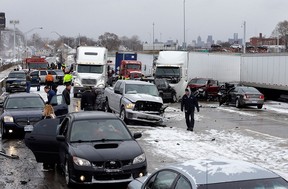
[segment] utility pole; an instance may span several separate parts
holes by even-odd
[[[244,32],[244,36],[243,39],[244,37],[243,42],[243,52],[245,55],[246,51],[246,22],[245,20],[243,24]]]
[[[185,22],[183,24],[184,28],[182,29],[184,30],[183,33],[184,35],[183,40],[184,38],[183,43],[183,50],[186,50],[186,11],[185,4],[185,0],[183,0],[183,18],[184,16],[183,20]]]
[[[154,54],[155,47],[154,44],[154,29],[155,25],[153,21],[153,35],[152,33],[153,37],[152,38],[153,42],[152,40],[153,50],[153,56]]]
[[[15,25],[18,24],[19,24],[19,20],[10,20],[10,24],[13,24],[14,26],[14,35],[13,50],[13,58],[15,61],[16,57],[15,47],[16,45],[16,29]]]

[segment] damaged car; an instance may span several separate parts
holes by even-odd
[[[110,112],[114,112],[120,115],[120,118],[124,120],[127,124],[131,121],[139,121],[149,123],[163,125],[163,116],[165,108],[163,105],[163,101],[159,94],[158,90],[155,84],[147,82],[142,81],[130,80],[118,80],[115,84],[113,88],[109,87],[105,88],[104,94],[106,101],[106,111]]]

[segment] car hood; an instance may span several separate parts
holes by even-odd
[[[158,96],[154,96],[146,94],[140,94],[136,93],[138,94],[126,94],[123,96],[132,102],[135,103],[137,101],[147,101],[154,102],[163,103],[163,102],[162,98]]]
[[[37,109],[30,109],[26,108],[28,109],[11,109],[5,110],[3,114],[2,115],[3,118],[3,115],[9,115],[15,117],[32,117],[30,116],[37,117],[42,117],[42,110],[41,108]]]
[[[26,79],[22,78],[7,78],[6,82],[7,82],[11,81],[9,82],[13,81],[17,81],[21,82],[22,81],[26,81]]]
[[[133,140],[129,140],[129,141],[106,142],[86,143],[72,143],[71,146],[74,152],[74,155],[88,160],[92,162],[96,161],[119,160],[132,160],[136,157],[143,153],[142,149],[141,148],[137,142]],[[117,154],[117,156],[114,155]]]

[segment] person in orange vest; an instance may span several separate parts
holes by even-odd
[[[49,71],[45,79],[46,83],[46,85],[52,87],[54,83],[54,79],[51,73]]]

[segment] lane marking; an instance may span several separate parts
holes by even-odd
[[[283,140],[285,138],[282,138],[278,137],[263,133],[256,131],[251,130],[249,129],[245,129],[246,131],[257,134],[265,136],[270,138],[279,140]]]

